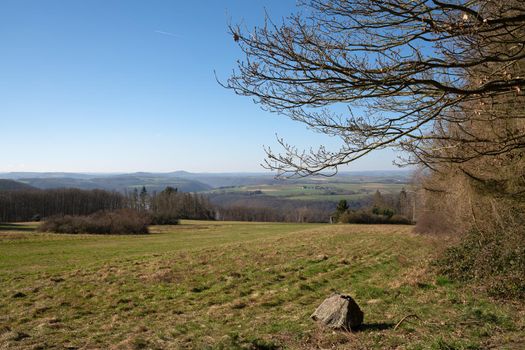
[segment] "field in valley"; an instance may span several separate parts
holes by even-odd
[[[307,182],[303,183],[297,182],[288,183],[287,182],[280,184],[264,184],[236,186],[214,189],[206,193],[218,195],[237,195],[241,194],[250,195],[265,195],[281,199],[311,201],[332,201],[336,202],[344,198],[349,201],[358,200],[374,194],[378,190],[383,194],[397,194],[405,187],[409,186],[405,183],[360,182],[321,182],[317,183]]]
[[[456,284],[435,274],[430,263],[443,246],[438,239],[413,234],[411,226],[373,226],[305,224],[213,222],[184,221],[181,226],[153,226],[151,235],[127,236],[62,235],[33,233],[34,225],[0,225],[0,349],[355,349],[478,349],[497,348],[520,349],[524,348],[525,313],[522,305],[492,301],[482,293]],[[319,304],[334,291],[352,294],[365,313],[364,325],[355,333],[333,332],[319,327],[308,318]],[[396,328],[396,324],[407,315],[416,315],[408,318]]]

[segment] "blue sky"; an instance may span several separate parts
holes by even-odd
[[[227,78],[238,59],[242,59],[241,52],[227,32],[227,22],[243,23],[250,28],[263,22],[265,8],[272,18],[279,19],[295,10],[296,0],[159,1],[71,0],[1,0],[0,8],[0,171],[59,171],[92,172],[170,171],[179,170],[209,172],[264,171],[260,166],[264,158],[263,145],[276,147],[275,133],[297,146],[308,147],[323,144],[336,147],[337,141],[310,131],[285,117],[263,111],[248,98],[237,96],[215,83],[214,70],[221,79]],[[343,170],[376,170],[393,169],[394,152],[383,150]]]

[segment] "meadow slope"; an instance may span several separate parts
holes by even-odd
[[[450,349],[523,348],[524,312],[522,305],[498,302],[435,274],[429,264],[442,246],[438,239],[412,234],[410,226],[378,226],[201,222],[187,221],[178,226],[152,227],[153,234],[141,236],[104,236],[33,234],[31,225],[0,225],[0,349],[320,349]],[[359,331],[352,333],[325,331],[308,318],[318,304],[333,291],[349,293],[356,299],[365,313],[365,323]],[[409,318],[396,329],[395,325],[406,315],[418,315]]]

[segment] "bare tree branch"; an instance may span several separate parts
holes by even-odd
[[[279,139],[284,152],[276,154],[269,148],[264,166],[277,171],[279,176],[304,176],[337,171],[338,166],[350,163],[373,151],[387,147],[395,147],[410,154],[404,164],[438,164],[442,162],[466,162],[482,157],[508,153],[525,146],[524,110],[512,107],[524,102],[525,76],[525,4],[520,1],[468,0],[330,0],[311,0],[302,2],[303,13],[290,16],[277,25],[267,18],[265,25],[250,32],[243,32],[239,26],[230,26],[230,30],[245,56],[224,86],[243,96],[250,96],[266,110],[279,113],[304,124],[313,130],[340,139],[340,150],[330,151],[323,146],[316,150],[303,151]],[[485,127],[476,129],[468,125],[474,122]],[[346,105],[348,113],[335,112]]]

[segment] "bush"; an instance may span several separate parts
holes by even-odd
[[[339,216],[339,222],[344,223],[367,224],[411,224],[410,220],[403,216],[397,215],[384,215],[376,214],[372,212],[363,210],[356,211],[347,211]]]
[[[175,225],[179,224],[179,217],[169,213],[152,213],[151,216],[151,224],[158,225]]]
[[[38,230],[42,232],[66,233],[77,234],[83,233],[94,234],[145,234],[149,232],[147,227],[151,220],[149,216],[130,209],[121,209],[119,210],[106,212],[102,211],[88,216],[55,216],[48,219],[39,226]]]
[[[460,282],[474,282],[482,286],[493,296],[502,298],[525,299],[525,233],[523,227],[514,226],[503,231],[495,232],[482,232],[474,230],[467,234],[457,246],[449,248],[437,263],[440,273]]]

